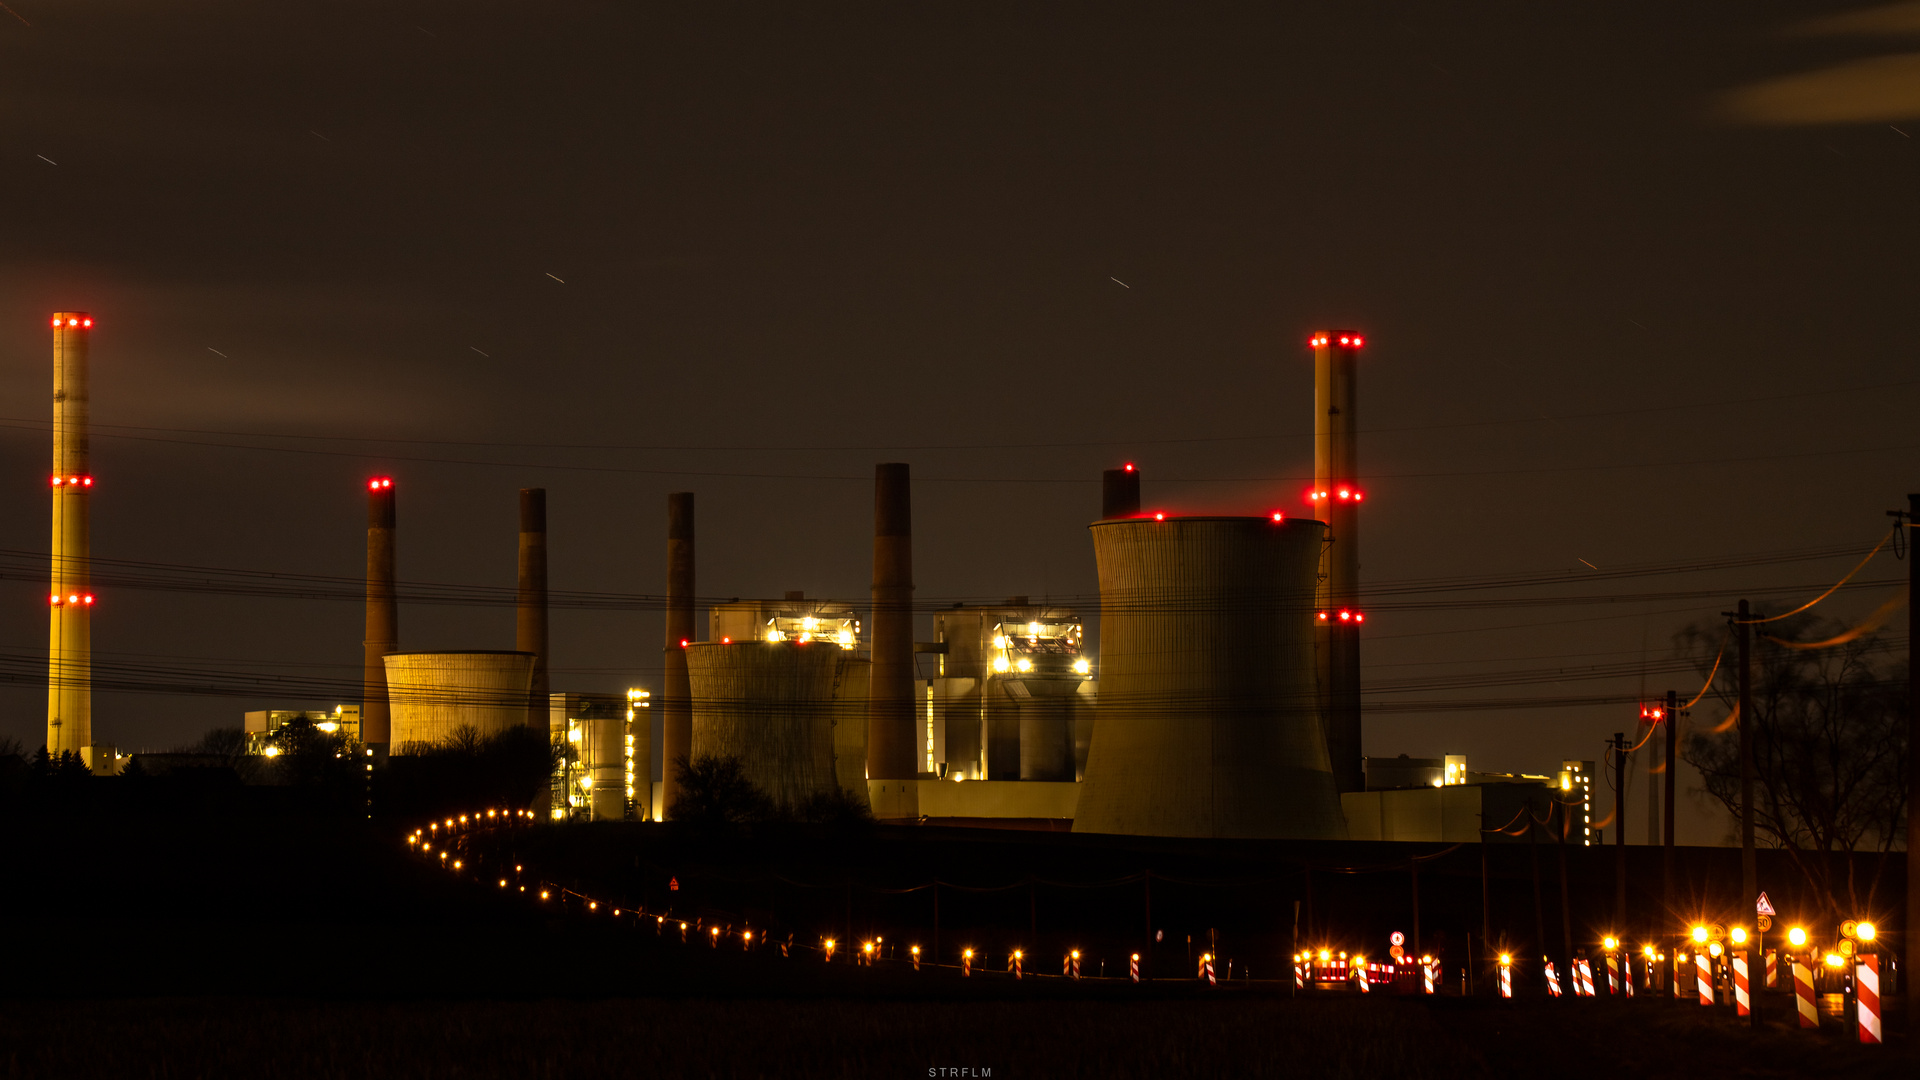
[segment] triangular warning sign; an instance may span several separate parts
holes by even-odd
[[[1777,914],[1765,892],[1762,892],[1757,899],[1756,908],[1756,913],[1760,915],[1773,916]]]

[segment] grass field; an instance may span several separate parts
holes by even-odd
[[[1912,1076],[1916,1062],[1904,1047],[1864,1048],[1845,1044],[1837,1029],[1815,1036],[1782,1028],[1756,1033],[1668,1002],[1536,1002],[1519,1005],[1453,998],[1434,1002],[1345,998],[1295,1000],[1225,992],[1213,1000],[1067,1001],[1054,999],[924,1001],[751,999],[714,1000],[342,1001],[171,999],[8,1003],[0,1020],[0,1077],[151,1078],[428,1078],[769,1077],[1157,1077],[1289,1076],[1338,1078],[1551,1076],[1556,1078],[1847,1077]]]

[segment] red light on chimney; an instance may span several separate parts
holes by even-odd
[[[1284,513],[1276,511],[1271,514],[1271,520],[1277,523],[1284,521]]]
[[[1356,334],[1352,339],[1352,346],[1355,348],[1361,348],[1364,344],[1364,338]]]
[[[83,598],[84,605],[92,605],[94,602],[94,596],[90,594],[86,594]]]
[[[1156,521],[1164,521],[1165,517],[1164,512],[1159,512],[1154,515]]]
[[[48,598],[51,605],[58,606],[61,604],[61,597],[57,594],[53,594]]]
[[[680,643],[681,647],[685,648],[685,647],[689,646],[690,642],[688,639],[682,639]]]
[[[386,489],[391,487],[392,481],[390,477],[376,477],[369,480],[369,491],[376,491]]]
[[[1364,497],[1363,492],[1355,491],[1352,496],[1354,501],[1362,501]]]
[[[1341,488],[1338,493],[1338,497],[1343,500],[1351,499],[1352,495],[1349,489]]]
[[[1131,472],[1135,471],[1135,465],[1131,462],[1129,462],[1124,465],[1124,471]]]
[[[82,321],[83,327],[88,327],[90,328],[94,321],[88,318]]]
[[[731,644],[730,637],[723,636],[722,641],[723,644]]]
[[[81,478],[81,485],[85,487],[89,487],[93,485],[93,478],[89,476]]]
[[[1326,621],[1328,618],[1328,614],[1323,611],[1317,613],[1317,619],[1321,621]]]
[[[78,603],[81,597],[77,594],[72,594],[67,597],[67,603]]]
[[[1356,623],[1360,623],[1364,622],[1364,614],[1356,612],[1354,615],[1354,620]]]
[[[52,326],[57,329],[62,325],[62,321],[58,317],[52,318]]]

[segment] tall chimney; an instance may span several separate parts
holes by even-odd
[[[1317,607],[1316,654],[1321,714],[1335,783],[1340,793],[1364,789],[1359,639],[1362,611],[1360,607],[1358,507],[1365,497],[1358,478],[1356,361],[1365,339],[1358,333],[1325,331],[1312,335],[1315,363],[1315,482],[1310,496],[1319,518],[1328,524],[1329,543],[1322,549]]]
[[[520,490],[520,526],[518,548],[518,584],[516,618],[516,651],[532,653],[534,657],[526,722],[529,727],[545,735],[549,729],[549,625],[547,567],[546,493],[543,488]]]
[[[1113,519],[1137,516],[1140,511],[1140,476],[1132,463],[1127,463],[1123,468],[1103,470],[1101,519]]]
[[[665,627],[664,678],[661,699],[663,714],[663,809],[669,816],[680,791],[676,773],[678,759],[691,756],[692,740],[691,691],[685,645],[694,640],[695,548],[695,513],[694,492],[681,492],[668,494],[668,528],[667,605]]]
[[[367,748],[383,755],[389,749],[391,721],[384,657],[399,650],[397,604],[395,589],[396,511],[392,477],[381,476],[368,480],[367,564],[361,740]]]
[[[918,775],[915,732],[912,597],[912,543],[909,466],[903,462],[876,465],[871,675],[868,709],[868,779],[913,779]]]
[[[91,754],[90,618],[91,610],[89,502],[93,479],[90,471],[88,361],[92,320],[86,312],[59,312],[52,317],[54,375],[49,664],[47,750],[54,758],[67,751],[84,757]]]

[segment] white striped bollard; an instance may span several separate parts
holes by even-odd
[[[1293,970],[1295,986],[1296,991],[1305,989],[1305,975],[1304,973],[1305,965],[1297,959],[1293,966]]]
[[[1778,986],[1778,954],[1776,950],[1768,950],[1765,955],[1765,988],[1775,990]]]
[[[1512,999],[1512,969],[1510,956],[1503,954],[1499,959],[1499,994],[1504,999]]]
[[[1620,982],[1620,959],[1617,954],[1609,953],[1606,957],[1607,979],[1610,996],[1618,996],[1622,994]]]
[[[1744,951],[1733,953],[1734,993],[1737,1016],[1744,1017],[1750,1015],[1750,996],[1748,954]]]
[[[1077,980],[1080,978],[1080,963],[1081,955],[1079,950],[1073,950],[1069,956],[1069,973],[1071,978]]]
[[[1883,1040],[1881,1017],[1881,1003],[1878,954],[1868,954],[1858,957],[1855,988],[1858,1035],[1861,1044],[1880,1044]]]
[[[1132,983],[1138,984],[1140,980],[1140,956],[1137,952],[1130,955],[1129,970],[1129,976]]]
[[[1818,1029],[1819,1019],[1816,1007],[1812,973],[1807,964],[1803,963],[1801,957],[1795,956],[1791,962],[1792,974],[1800,1027],[1804,1029]]]
[[[1544,959],[1543,964],[1549,995],[1556,998],[1562,996],[1562,990],[1555,966],[1550,959]]]
[[[1712,966],[1712,959],[1707,952],[1698,952],[1696,956],[1697,986],[1699,1002],[1702,1006],[1711,1006],[1715,1003]]]
[[[1423,992],[1428,995],[1436,994],[1436,965],[1430,962],[1425,962],[1421,964],[1423,979]]]
[[[1635,994],[1631,966],[1631,957],[1622,955],[1621,960],[1622,983],[1624,990],[1624,995],[1628,998],[1632,998]]]
[[[1021,950],[1014,950],[1009,957],[1009,970],[1016,980],[1021,980],[1023,976],[1022,968],[1023,954]]]
[[[1203,956],[1202,964],[1205,978],[1210,987],[1217,985],[1215,976],[1214,965],[1212,954],[1208,953]]]
[[[1349,969],[1349,978],[1354,982],[1361,993],[1370,993],[1371,987],[1366,975],[1364,962],[1356,959]]]
[[[1594,996],[1594,989],[1591,977],[1591,970],[1588,961],[1584,958],[1576,958],[1572,963],[1574,980],[1576,985],[1576,996],[1589,997]]]

